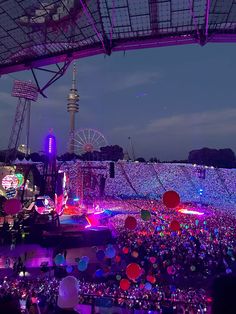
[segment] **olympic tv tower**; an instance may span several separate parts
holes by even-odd
[[[75,115],[79,110],[79,106],[78,101],[79,103],[79,97],[78,92],[76,86],[76,63],[74,63],[73,68],[73,73],[72,86],[69,93],[68,97],[67,110],[69,112],[70,118],[70,134],[69,151],[70,153],[74,153],[74,141],[75,121]]]

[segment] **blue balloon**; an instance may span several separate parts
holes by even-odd
[[[152,288],[152,287],[151,283],[147,282],[146,284],[145,282],[145,289],[150,291]]]
[[[81,271],[85,271],[86,270],[88,265],[87,264],[84,260],[81,259],[78,264],[78,270]]]
[[[66,269],[67,273],[71,273],[73,271],[73,267],[71,265],[67,265]]]
[[[59,253],[59,254],[56,255],[54,259],[54,261],[57,266],[62,265],[66,264],[65,263],[65,259],[63,255]]]
[[[103,276],[104,272],[102,269],[97,269],[95,273],[95,276],[99,278]]]
[[[113,246],[108,246],[105,251],[105,255],[107,258],[111,258],[115,257],[116,253],[116,251]]]
[[[226,274],[231,274],[232,272],[233,271],[229,268],[226,269]]]
[[[86,262],[88,265],[89,261],[89,257],[85,256],[82,256],[81,259],[82,260]]]
[[[176,292],[176,287],[173,285],[171,285],[170,288],[171,292]]]
[[[228,254],[231,258],[234,254],[234,253],[233,249],[229,248],[227,252],[227,256]]]

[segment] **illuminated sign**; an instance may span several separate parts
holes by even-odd
[[[3,188],[7,190],[7,189],[12,188],[16,189],[18,187],[19,181],[19,180],[16,175],[6,175],[2,180],[2,184]]]
[[[18,173],[19,174],[6,175],[2,180],[2,187],[6,190],[12,188],[16,189],[22,186],[24,182],[24,176],[22,174]]]

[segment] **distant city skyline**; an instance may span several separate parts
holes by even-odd
[[[210,44],[203,47],[196,45],[139,50],[113,54],[109,57],[103,55],[77,60],[78,77],[79,111],[76,117],[76,128],[92,128],[97,129],[105,135],[110,145],[118,144],[130,152],[128,137],[132,138],[136,157],[143,157],[147,159],[154,157],[163,160],[186,159],[190,150],[206,147],[215,148],[232,148],[236,153],[236,143],[235,139],[236,131],[236,91],[235,87],[236,49],[236,44]],[[67,99],[72,81],[72,63],[66,74],[46,91],[47,99],[40,97],[37,102],[32,104],[31,121],[31,152],[38,152],[43,150],[44,139],[50,128],[54,129],[58,144],[58,154],[68,151],[69,129],[69,115],[67,111]],[[0,139],[0,149],[6,149],[14,118],[17,100],[10,96],[14,78],[22,80],[32,79],[30,71],[26,71],[0,77],[0,122],[1,126]],[[49,75],[40,71],[39,80],[45,82]],[[24,143],[23,137],[20,143]]]

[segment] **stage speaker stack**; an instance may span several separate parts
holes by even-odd
[[[114,162],[110,162],[110,167],[109,171],[110,175],[110,178],[115,178],[115,163]]]

